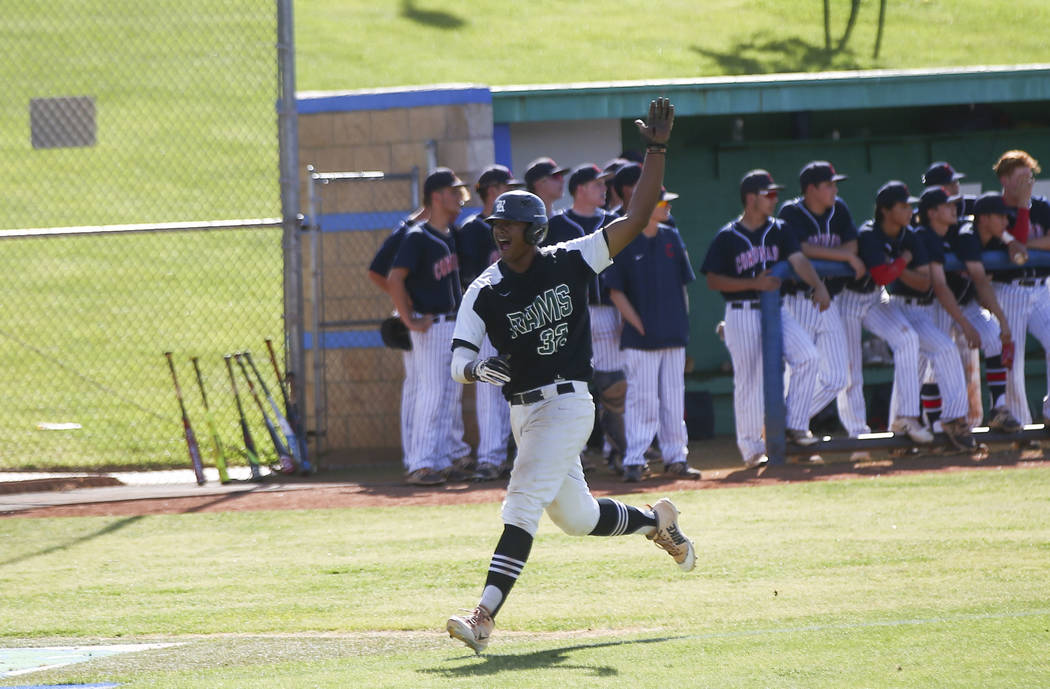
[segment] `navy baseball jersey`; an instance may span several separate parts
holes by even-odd
[[[802,197],[797,197],[784,203],[777,215],[787,226],[795,236],[798,242],[826,248],[838,248],[846,243],[857,239],[857,230],[849,210],[845,203],[837,197],[833,206],[819,216],[812,213],[805,205]],[[828,277],[823,279],[831,295],[838,294],[849,280],[845,277]],[[788,294],[808,289],[807,285],[795,282],[785,284],[781,291]]]
[[[968,262],[981,262],[983,249],[975,227],[972,223],[966,222],[960,226],[950,229],[944,240],[943,247],[945,252],[953,252],[957,259],[964,264]],[[946,272],[947,283],[960,304],[966,304],[976,298],[976,289],[965,270],[957,272]]]
[[[709,273],[739,278],[755,278],[776,263],[801,250],[795,237],[780,220],[769,217],[765,225],[754,231],[748,230],[738,219],[727,224],[719,230],[708,249],[701,271],[705,275]],[[722,292],[723,297],[728,301],[758,299],[761,293],[757,289],[733,292]]]
[[[927,253],[924,244],[911,227],[902,228],[896,238],[890,239],[873,220],[868,220],[858,229],[858,255],[870,272],[859,280],[852,279],[847,282],[847,288],[862,293],[874,292],[877,286],[870,274],[871,269],[879,266],[891,264],[907,250],[911,252],[912,259],[907,268],[916,268],[928,263]],[[887,286],[889,293],[907,296],[920,296],[898,280]]]
[[[490,265],[498,260],[499,254],[492,232],[492,228],[479,213],[469,218],[456,232],[456,243],[458,254],[461,285],[465,290],[473,280]]]
[[[404,219],[391,233],[384,241],[369,266],[369,270],[383,276],[387,276],[405,235],[413,224],[408,219]]]
[[[611,264],[605,232],[601,231],[557,246],[540,248],[528,270],[520,274],[511,270],[501,261],[489,267],[468,288],[457,318],[452,347],[462,346],[478,351],[486,333],[500,355],[509,355],[511,381],[502,387],[505,397],[548,384],[560,379],[590,381],[592,376],[590,323],[587,301],[588,286],[595,276]]]
[[[455,239],[452,230],[446,233],[436,230],[427,223],[409,228],[393,261],[392,267],[408,268],[405,284],[415,311],[425,314],[441,314],[453,312],[459,305],[462,293],[459,276]]]
[[[1045,236],[1050,230],[1050,201],[1041,196],[1033,196],[1031,200],[1029,238],[1037,238]],[[1012,271],[1014,278],[1027,277],[1041,277],[1050,275],[1050,267],[1042,266],[1038,267],[1030,266]],[[1009,208],[1008,220],[1009,219],[1008,229],[1012,230],[1016,221],[1016,208]]]
[[[603,274],[607,286],[625,293],[641,319],[646,332],[644,336],[625,320],[621,336],[621,348],[650,350],[686,346],[688,342],[688,317],[683,287],[696,279],[686,249],[678,232],[669,226],[660,225],[654,238],[640,235],[618,254],[611,268]]]
[[[548,246],[579,237],[589,235],[611,222],[616,217],[599,207],[594,216],[584,216],[577,213],[570,208],[556,214],[549,220],[548,234],[543,246]],[[588,304],[612,306],[608,296],[608,288],[603,284],[604,276],[599,276],[593,283],[588,295]],[[552,242],[552,234],[555,238]]]
[[[942,238],[931,228],[924,226],[919,226],[911,229],[918,241],[924,249],[927,264],[934,263],[944,264],[946,250],[951,251],[950,247],[946,247],[947,240]],[[927,298],[932,300],[934,296],[932,282],[930,289],[920,292],[898,280],[889,286],[889,291],[893,294],[898,296]],[[908,268],[912,268],[918,266],[914,259]]]

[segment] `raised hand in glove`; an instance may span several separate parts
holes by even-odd
[[[666,145],[670,135],[674,119],[674,107],[667,98],[658,98],[650,102],[648,122],[639,119],[634,121],[640,133],[647,143],[657,145]]]
[[[509,382],[511,378],[509,362],[505,358],[499,357],[491,357],[483,359],[477,359],[467,366],[464,372],[467,380],[486,382],[494,385],[501,386]]]

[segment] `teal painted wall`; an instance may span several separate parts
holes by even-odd
[[[798,170],[811,159],[827,159],[850,178],[840,184],[840,192],[858,225],[871,216],[875,190],[888,179],[903,179],[916,192],[921,190],[920,176],[931,161],[947,160],[967,175],[965,182],[981,182],[985,190],[999,187],[990,167],[1003,151],[1021,147],[1050,165],[1050,127],[949,134],[922,134],[920,130],[925,114],[917,110],[890,110],[859,113],[823,114],[810,124],[814,132],[840,127],[841,139],[792,139],[792,115],[744,116],[744,141],[732,142],[733,117],[683,117],[676,122],[674,140],[665,178],[667,188],[682,195],[673,205],[673,212],[699,278],[691,287],[691,339],[688,351],[699,376],[716,374],[728,359],[728,353],[714,334],[715,325],[723,318],[722,297],[708,289],[699,271],[710,240],[721,226],[740,213],[738,181],[747,170],[762,166],[786,187],[784,199],[798,194]],[[633,123],[623,121],[624,142],[638,141]],[[854,132],[864,134],[868,136],[846,137]],[[895,126],[899,135],[886,133]]]

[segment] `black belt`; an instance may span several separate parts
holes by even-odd
[[[896,296],[894,297],[901,300],[908,305],[918,305],[923,306],[932,304],[934,300],[932,297],[906,297]]]
[[[1047,278],[1045,277],[1031,278],[999,279],[993,278],[993,281],[1002,284],[1008,284],[1027,287],[1040,286],[1045,285]]]
[[[510,399],[510,405],[516,405],[532,404],[544,400],[544,394],[542,389],[535,389],[528,391],[512,395]],[[558,395],[571,393],[576,390],[572,382],[564,382],[557,385],[554,392]]]
[[[415,317],[418,318],[430,315],[433,323],[451,322],[456,320],[456,312],[448,312],[450,313],[434,314],[413,313]]]
[[[729,308],[737,310],[749,309],[753,309],[757,310],[761,308],[761,302],[758,300],[748,300],[746,301],[731,301],[727,302]],[[779,299],[778,303],[782,305],[783,301]]]

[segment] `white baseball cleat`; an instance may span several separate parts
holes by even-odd
[[[486,648],[492,631],[494,627],[494,621],[489,612],[483,607],[479,605],[467,616],[453,616],[447,621],[446,628],[451,638],[458,639],[474,650],[479,656]]]
[[[907,434],[912,441],[919,444],[928,444],[933,442],[934,437],[932,433],[919,422],[917,418],[913,417],[898,417],[891,426],[890,430],[895,433],[900,434]]]
[[[647,537],[658,546],[670,554],[681,569],[687,572],[692,570],[695,566],[695,552],[693,544],[679,529],[678,520],[679,511],[669,499],[663,497],[650,507],[657,518],[657,525],[655,531]]]

